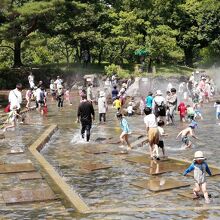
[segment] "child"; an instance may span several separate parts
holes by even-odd
[[[166,106],[166,125],[172,124],[172,118],[170,113],[170,109],[169,106]]]
[[[195,196],[195,198],[199,198],[199,192],[202,191],[205,199],[206,203],[210,203],[210,202],[207,190],[206,173],[207,172],[210,176],[212,175],[207,163],[205,162],[206,158],[204,158],[203,153],[202,151],[196,151],[194,157],[193,163],[184,171],[183,175],[185,176],[190,172],[193,170],[194,170],[195,187],[194,186],[193,192]]]
[[[120,124],[122,131],[121,135],[120,136],[120,140],[123,146],[125,142],[126,142],[128,146],[128,150],[131,150],[131,146],[128,140],[128,139],[130,132],[130,131],[127,120],[123,117],[121,113],[117,113],[117,117],[119,121],[120,119]]]
[[[70,90],[68,87],[67,90],[66,89],[64,96],[65,94],[65,99],[69,105],[73,105],[72,104],[70,100]]]
[[[197,123],[193,121],[189,126],[190,127],[188,127],[184,129],[177,135],[176,140],[181,134],[181,139],[184,144],[186,149],[191,147],[192,146],[192,142],[190,141],[188,136],[192,136],[193,138],[198,139],[197,135],[196,137],[194,131],[194,130],[197,125]]]
[[[3,132],[7,131],[8,128],[12,128],[16,126],[17,118],[18,117],[22,118],[20,114],[18,114],[17,110],[17,106],[15,105],[12,110],[8,113],[8,117],[6,121],[6,125],[4,127]]]
[[[187,117],[190,122],[194,120],[195,115],[195,111],[194,111],[193,107],[192,107],[189,105],[187,105]]]
[[[187,108],[185,104],[182,102],[181,102],[178,107],[179,114],[180,116],[180,120],[181,122],[185,122],[185,117],[187,112]]]
[[[199,106],[198,103],[195,103],[194,107],[194,111],[195,113],[194,118],[197,119],[199,117],[202,121],[203,119],[202,114],[200,108],[199,110]]]
[[[27,90],[26,93],[25,97],[27,102],[26,107],[27,108],[29,109],[32,96],[32,94],[33,88],[31,88]]]
[[[214,105],[214,106],[216,109],[216,119],[219,120],[220,118],[220,100],[217,100]]]
[[[153,93],[151,92],[149,92],[147,97],[146,98],[146,102],[145,100],[146,104],[146,107],[148,107],[152,109],[153,101]]]
[[[113,103],[113,107],[119,112],[121,108],[121,102],[118,96],[117,96],[114,102]]]
[[[129,106],[127,108],[128,117],[131,117],[133,115],[134,111],[133,109],[132,102],[129,102]]]
[[[167,133],[166,135],[163,128],[165,124],[163,120],[159,120],[158,123],[159,136],[159,140],[158,147],[162,149],[163,157],[165,157],[165,152],[164,145],[163,136],[167,136]]]
[[[100,93],[100,97],[98,99],[98,108],[99,116],[99,120],[100,124],[102,121],[102,117],[103,119],[104,124],[106,121],[106,114],[108,106],[107,103],[105,96],[105,94],[102,90]]]
[[[140,100],[139,108],[141,113],[142,116],[144,113],[145,104],[144,101],[144,97],[142,96]]]

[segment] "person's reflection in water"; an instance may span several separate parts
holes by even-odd
[[[150,173],[151,175],[156,174],[158,174],[160,171],[160,166],[158,162],[154,160],[151,160],[150,165]]]

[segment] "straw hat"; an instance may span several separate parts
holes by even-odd
[[[206,160],[206,158],[204,156],[202,151],[196,151],[194,155],[194,161],[197,160]]]
[[[162,95],[162,94],[161,90],[157,90],[156,93],[156,95]]]

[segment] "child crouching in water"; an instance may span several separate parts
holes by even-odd
[[[128,139],[130,132],[130,131],[127,120],[123,117],[121,113],[117,113],[117,115],[116,115],[118,119],[119,121],[120,119],[120,124],[122,131],[121,135],[120,136],[120,140],[124,148],[124,146],[125,142],[128,146],[128,150],[131,150],[131,146],[128,140]]]
[[[184,171],[183,175],[185,176],[190,172],[194,170],[195,188],[194,186],[193,192],[195,196],[195,198],[199,198],[199,193],[201,190],[203,194],[205,199],[206,203],[210,203],[209,196],[207,191],[206,172],[211,176],[212,175],[207,163],[205,162],[206,158],[203,156],[203,152],[201,151],[196,151],[194,157],[193,163]]]
[[[17,106],[14,106],[12,110],[8,113],[8,117],[6,121],[6,123],[4,127],[3,132],[7,131],[8,128],[12,128],[16,126],[17,119],[18,117],[22,118],[23,117],[19,114],[18,113]],[[23,120],[22,121],[23,123]]]
[[[197,138],[199,137],[195,136],[194,130],[197,126],[197,123],[194,121],[189,125],[190,126],[184,129],[177,135],[176,140],[181,134],[181,139],[182,141],[185,146],[185,148],[191,148],[192,144],[192,142],[190,141],[188,136],[190,136],[196,139],[199,139]]]

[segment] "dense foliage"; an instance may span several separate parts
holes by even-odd
[[[199,63],[208,64],[212,64],[217,63],[220,56],[220,0],[214,0],[105,0],[0,0],[0,67],[18,66],[25,65],[57,63],[67,63],[82,62],[86,64],[91,62],[98,63],[104,62],[117,64],[141,62],[144,60],[148,63],[148,71],[153,63],[176,63],[188,66],[192,66]],[[141,55],[136,51],[146,51]]]

